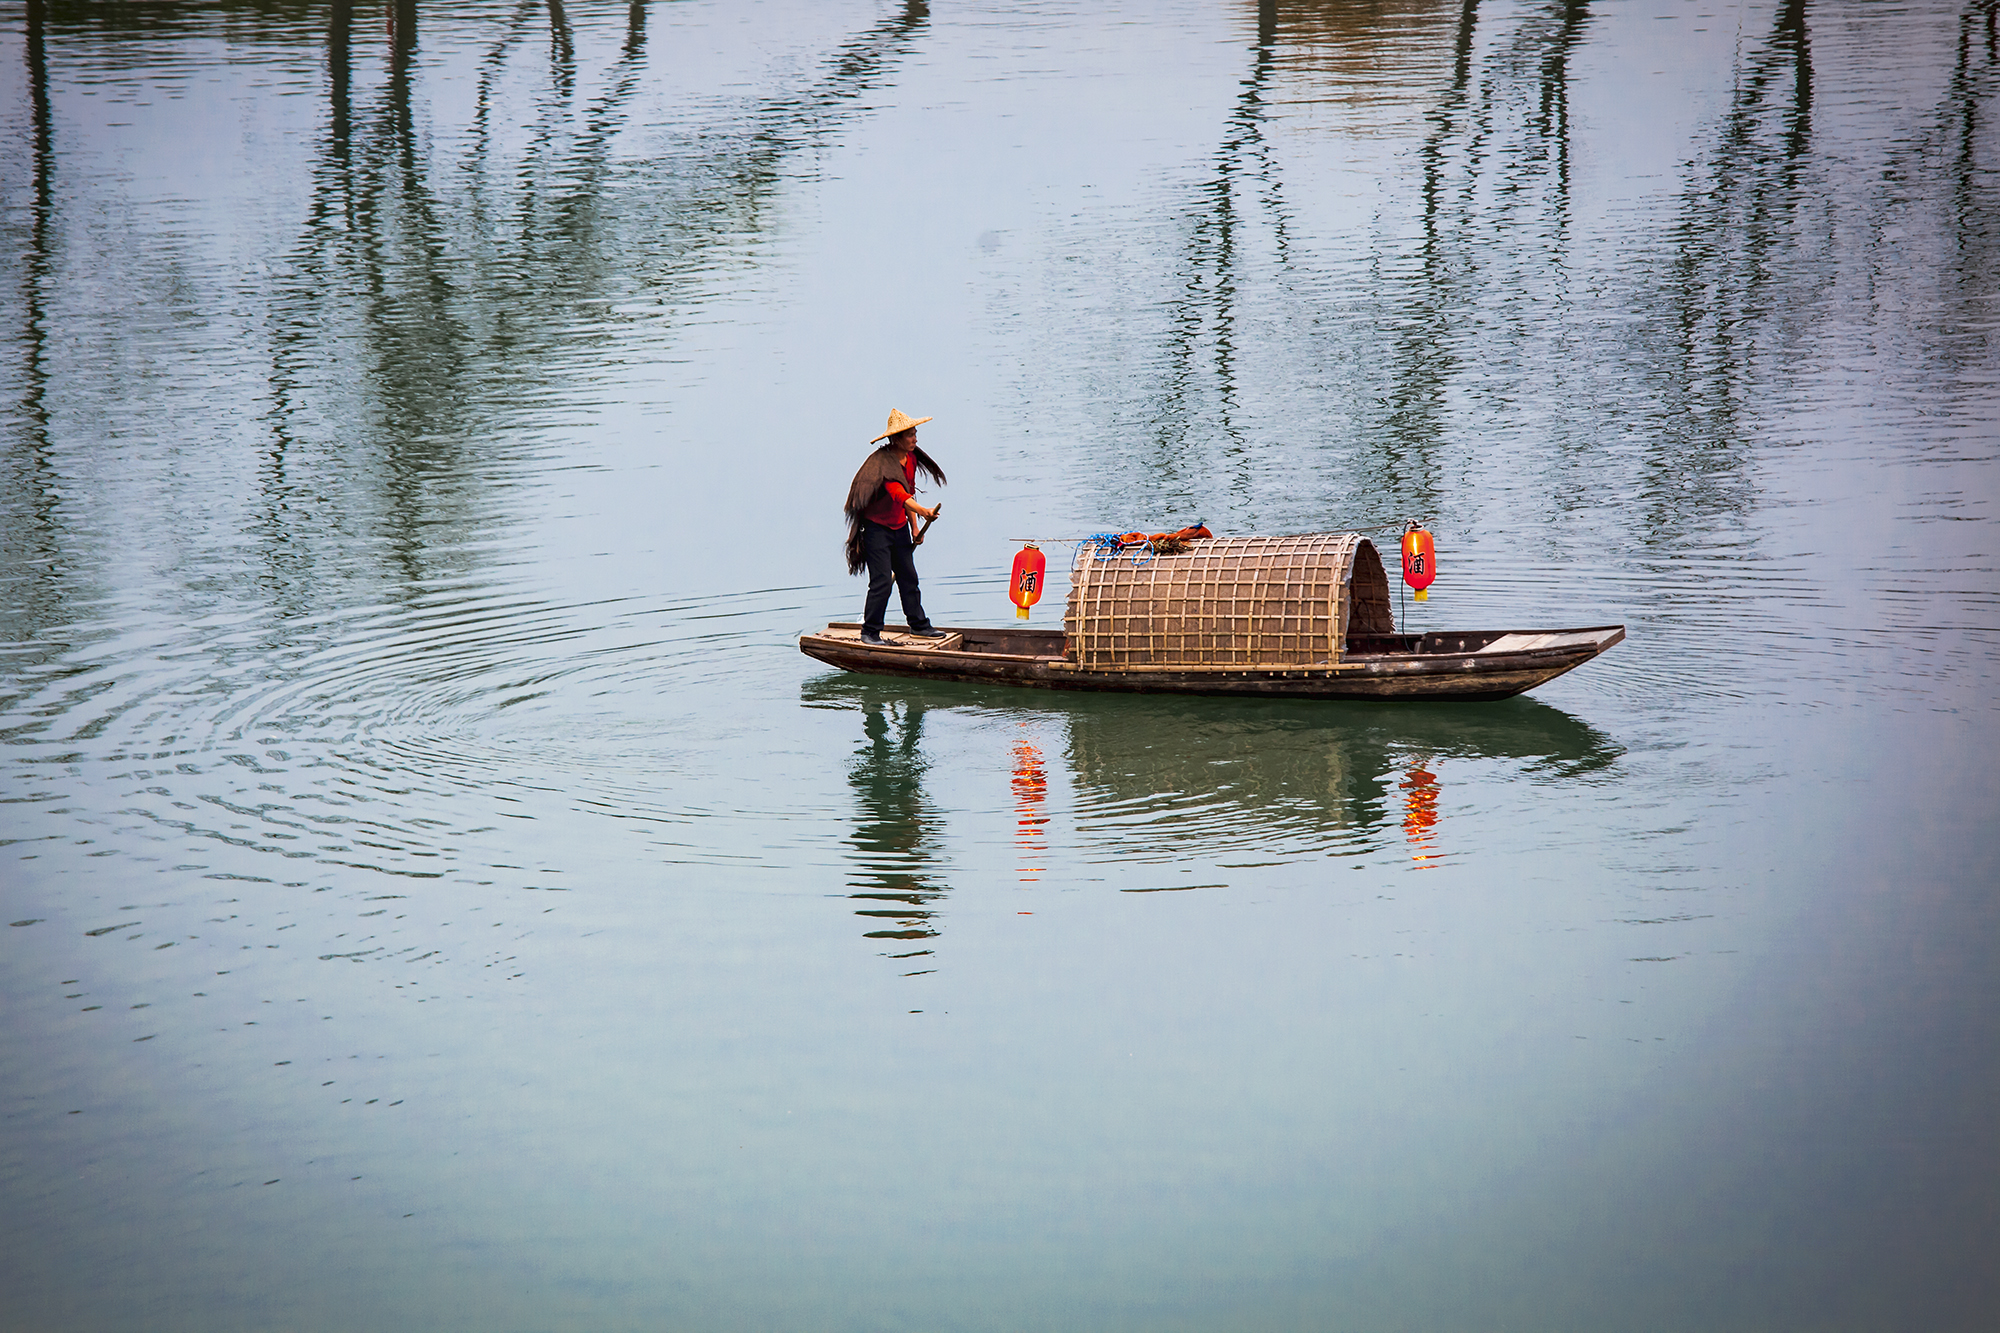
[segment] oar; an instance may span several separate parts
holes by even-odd
[[[922,544],[931,526],[941,512],[941,503],[933,507],[932,515],[925,519],[913,540],[913,546]]]

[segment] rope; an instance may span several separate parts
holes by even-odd
[[[1100,560],[1116,558],[1128,551],[1121,533],[1103,532],[1090,535],[1079,543],[1079,556],[1087,549],[1092,558]],[[1134,566],[1141,567],[1154,558],[1149,546],[1141,541],[1129,548]]]

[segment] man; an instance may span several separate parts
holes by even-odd
[[[871,575],[863,617],[862,643],[879,646],[892,581],[898,588],[910,634],[922,638],[944,638],[944,632],[933,628],[922,607],[910,518],[935,518],[937,507],[925,507],[914,499],[916,473],[920,468],[936,485],[946,483],[942,469],[917,444],[917,428],[934,418],[913,419],[892,408],[885,432],[869,442],[881,445],[863,463],[851,483],[845,507],[849,522],[846,556],[850,574],[858,574],[865,565]]]

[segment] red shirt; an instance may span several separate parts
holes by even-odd
[[[892,481],[885,485],[883,495],[868,506],[862,513],[865,519],[891,528],[905,526],[909,520],[905,502],[914,492],[915,463],[913,454],[903,458],[905,485],[899,485]]]

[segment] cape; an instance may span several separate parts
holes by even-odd
[[[863,513],[879,498],[888,482],[906,483],[900,452],[892,445],[886,444],[870,454],[863,462],[851,482],[844,509],[849,521],[849,529],[845,547],[848,573],[859,574],[865,565],[862,543]],[[939,485],[946,480],[942,470],[920,447],[912,451],[917,471],[926,475]]]

